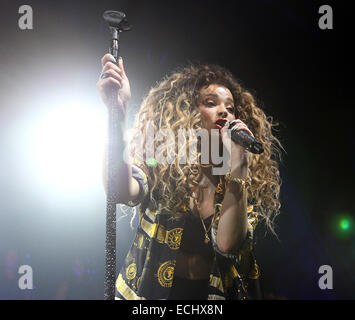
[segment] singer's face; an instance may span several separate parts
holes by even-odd
[[[203,87],[200,91],[200,97],[198,109],[200,111],[202,118],[202,127],[209,131],[212,129],[216,129],[216,121],[219,119],[226,119],[227,121],[231,121],[236,119],[235,114],[235,107],[233,97],[229,89],[223,86],[216,84],[212,84],[207,87]]]

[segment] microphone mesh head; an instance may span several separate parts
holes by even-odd
[[[120,28],[120,24],[126,17],[124,13],[123,12],[108,10],[109,11],[105,11],[103,15],[104,20],[107,21],[110,27],[119,28]]]

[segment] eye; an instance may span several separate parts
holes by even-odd
[[[206,101],[205,104],[206,106],[213,107],[215,106],[215,102],[213,101]]]
[[[227,109],[229,112],[234,114],[235,109],[233,108],[235,107],[228,107]]]

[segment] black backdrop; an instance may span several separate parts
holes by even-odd
[[[55,75],[59,69],[79,86],[84,76],[89,83],[83,89],[95,91],[95,84],[100,71],[99,59],[106,52],[109,36],[100,16],[107,9],[125,11],[134,29],[122,36],[122,55],[132,88],[131,120],[143,96],[153,84],[168,72],[189,62],[217,63],[230,69],[246,88],[253,93],[264,110],[280,124],[277,134],[287,153],[283,155],[281,170],[283,183],[281,192],[282,204],[281,214],[276,220],[279,241],[259,226],[257,233],[257,257],[261,267],[266,297],[280,299],[354,299],[355,239],[353,235],[340,237],[332,228],[332,222],[341,213],[355,214],[353,200],[354,153],[353,124],[353,65],[351,1],[214,1],[91,1],[27,1],[34,11],[34,30],[22,31],[17,27],[19,1],[5,1],[1,11],[0,75],[1,165],[2,175],[1,186],[0,299],[101,299],[103,295],[104,246],[104,206],[96,208],[95,218],[89,215],[82,221],[82,229],[73,226],[51,232],[52,225],[39,224],[38,217],[31,212],[46,210],[27,194],[29,186],[22,186],[18,173],[12,166],[12,143],[8,139],[8,129],[27,108],[30,102],[34,103],[47,88],[64,85]],[[42,270],[36,279],[37,287],[30,294],[17,289],[15,272],[25,259],[31,259],[34,270]],[[324,4],[332,5],[334,17],[334,30],[321,30],[318,26],[318,8]],[[334,273],[334,290],[321,290],[318,285],[320,265],[331,265]],[[71,267],[78,257],[85,261],[94,275],[84,279]],[[128,248],[131,233],[119,238],[118,265]],[[128,228],[128,220],[123,218],[118,228],[119,232]],[[29,224],[37,224],[37,231],[32,230]]]

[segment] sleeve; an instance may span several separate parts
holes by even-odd
[[[131,207],[137,206],[138,204],[142,202],[142,201],[148,193],[148,181],[147,176],[142,169],[137,166],[133,164],[132,167],[132,177],[138,182],[139,186],[139,194],[136,200],[134,201],[130,201],[126,204]]]
[[[240,247],[236,249],[234,253],[225,253],[219,250],[217,243],[217,232],[219,220],[219,217],[217,218],[212,227],[211,234],[212,240],[212,244],[215,251],[224,257],[239,260],[240,255],[253,250],[253,239],[254,231],[258,221],[257,217],[259,217],[257,213],[253,211],[253,206],[251,205],[247,207],[248,213],[248,228],[246,238]]]

